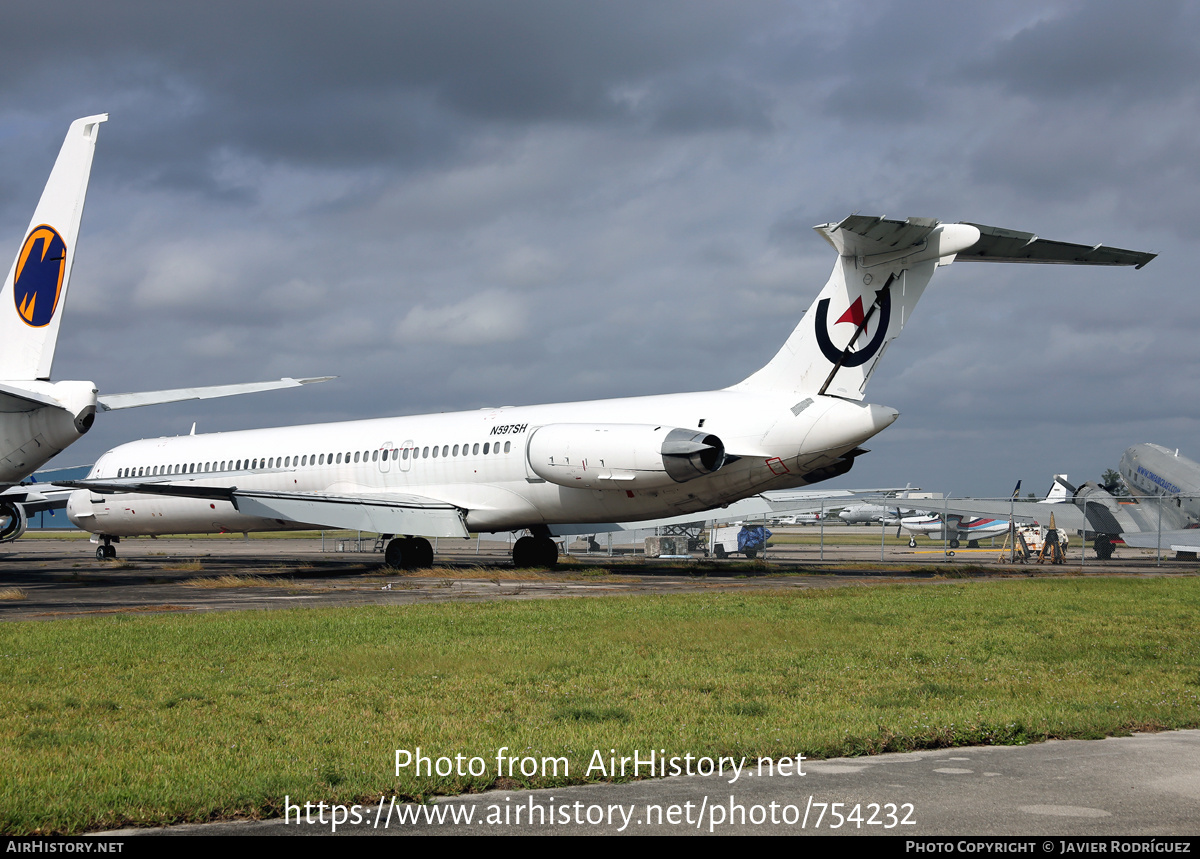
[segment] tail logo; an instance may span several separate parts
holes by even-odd
[[[823,354],[830,363],[846,367],[856,367],[864,364],[877,354],[883,344],[890,320],[890,290],[885,289],[879,294],[878,315],[867,322],[875,327],[875,331],[867,345],[856,351],[850,351],[851,342],[844,348],[835,347],[830,336],[828,317],[830,300],[826,298],[818,302],[815,319],[815,332],[818,344]],[[833,324],[850,323],[856,325],[856,332],[866,319],[861,296]]]
[[[14,300],[17,312],[24,322],[33,327],[44,327],[54,318],[66,272],[66,248],[64,240],[54,228],[41,224],[30,233],[20,251],[15,268],[14,287]]]

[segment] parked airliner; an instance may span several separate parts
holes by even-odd
[[[856,215],[814,228],[838,253],[831,277],[781,349],[763,368],[723,390],[610,400],[515,407],[142,440],[106,452],[69,500],[70,520],[99,536],[98,557],[113,557],[120,536],[335,527],[377,532],[388,538],[385,555],[389,565],[419,567],[433,562],[429,537],[528,529],[513,547],[516,565],[552,565],[558,554],[554,534],[587,532],[589,523],[629,522],[709,510],[767,490],[800,487],[843,475],[865,451],[860,445],[892,423],[899,413],[891,407],[863,402],[865,388],[889,342],[901,332],[935,270],[958,260],[1143,266],[1154,254],[1042,240],[1031,234],[968,223],[943,223],[926,217],[898,220]]]
[[[102,114],[78,119],[72,122],[6,280],[0,290],[0,542],[15,540],[25,531],[29,512],[62,505],[39,489],[16,486],[92,428],[96,412],[289,387],[319,379],[288,379],[258,383],[98,396],[97,386],[91,381],[50,381],[53,359],[65,304],[99,127],[109,116]]]

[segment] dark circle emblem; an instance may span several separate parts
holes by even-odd
[[[14,280],[14,301],[17,312],[24,322],[33,327],[43,327],[53,319],[59,300],[66,272],[66,248],[64,240],[54,228],[47,225],[41,225],[32,230],[23,245],[17,259]]]
[[[820,349],[830,363],[836,364],[840,361],[842,367],[856,367],[864,364],[878,353],[884,341],[890,320],[890,290],[885,289],[880,297],[878,311],[874,321],[876,325],[875,333],[863,348],[848,352],[843,360],[843,350],[834,346],[829,333],[828,312],[830,300],[826,298],[819,301],[816,309],[815,332]]]

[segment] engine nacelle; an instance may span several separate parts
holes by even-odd
[[[22,505],[12,501],[0,501],[0,542],[8,542],[16,540],[24,534],[28,526],[28,517]]]
[[[716,472],[725,463],[725,447],[717,436],[697,430],[660,426],[629,424],[553,424],[536,428],[528,441],[527,454],[529,467],[538,477],[561,486],[594,489],[651,489],[668,487]]]

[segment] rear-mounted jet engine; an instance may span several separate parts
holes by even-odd
[[[528,464],[532,472],[546,481],[566,487],[598,489],[652,489],[668,487],[714,473],[725,463],[725,447],[717,436],[697,430],[636,424],[564,424],[545,425],[535,430],[528,443]]]

